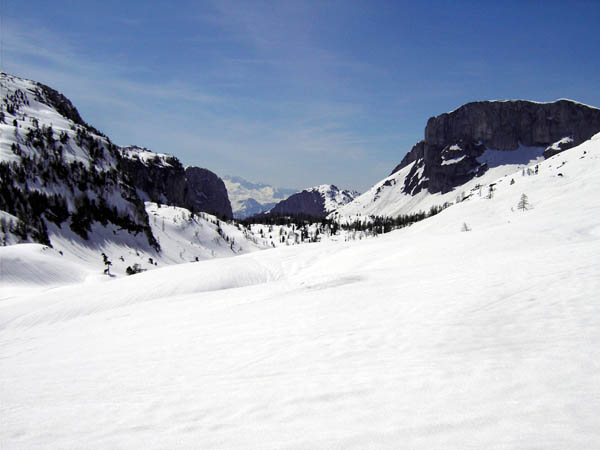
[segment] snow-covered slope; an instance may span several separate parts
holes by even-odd
[[[224,183],[210,171],[196,167],[184,168],[174,156],[154,153],[147,149],[134,146],[118,147],[101,133],[83,121],[76,109],[65,96],[37,82],[1,73],[0,77],[3,99],[0,118],[0,245],[11,245],[23,242],[37,242],[55,248],[39,254],[58,256],[67,264],[79,264],[82,271],[94,278],[104,268],[102,253],[112,262],[112,274],[124,275],[127,268],[137,264],[141,270],[164,265],[239,254],[270,246],[241,226],[228,224],[209,214],[201,213],[192,215],[187,208],[165,207],[144,200],[155,198],[170,203],[189,203],[194,211],[208,211],[211,205],[230,218],[231,211]],[[6,250],[15,256],[22,250],[17,249]]]
[[[109,448],[306,449],[310,448],[445,449],[598,448],[600,316],[600,134],[595,139],[539,163],[538,173],[513,172],[496,180],[493,198],[475,195],[415,225],[369,240],[288,247],[229,258],[172,266],[126,278],[93,280],[0,301],[0,409],[0,431],[4,448]],[[40,276],[56,285],[64,281],[61,274],[33,274],[15,269],[10,273],[25,273],[18,283],[34,283]],[[524,193],[530,206],[517,209]]]
[[[414,168],[416,161],[387,177],[350,203],[343,206],[336,211],[339,216],[349,218],[357,216],[394,216],[413,213],[421,211],[426,212],[433,206],[442,206],[448,203],[460,202],[466,196],[489,196],[491,184],[503,177],[509,175],[515,176],[515,173],[531,170],[543,160],[544,147],[523,147],[515,151],[486,150],[477,160],[488,165],[488,170],[480,176],[473,178],[464,184],[444,193],[440,192],[431,194],[426,188],[415,194],[407,193],[405,188],[407,176],[422,177],[422,167],[417,169],[416,174]],[[443,162],[451,165],[454,160],[449,158]]]
[[[237,176],[224,176],[223,179],[227,188],[233,211],[235,217],[241,219],[267,211],[278,202],[297,192],[297,190],[285,188],[280,188],[261,183],[254,183]]]
[[[324,200],[324,208],[326,213],[329,213],[350,202],[360,194],[356,191],[348,190],[342,190],[333,185],[321,185],[308,189],[309,192],[318,192]]]
[[[92,226],[97,223],[113,227],[113,231],[142,249],[158,248],[149,227],[143,203],[118,169],[120,154],[118,148],[105,136],[83,121],[76,109],[67,98],[50,88],[39,83],[0,73],[3,99],[0,124],[0,209],[14,217],[2,232],[25,241],[33,241],[50,244],[49,228],[72,235],[81,240],[89,239]]]
[[[154,152],[147,148],[134,145],[129,145],[120,147],[121,155],[127,159],[138,160],[147,165],[151,163],[154,164],[165,167],[172,167],[174,158],[172,155]]]
[[[22,244],[0,247],[0,263],[2,267],[0,299],[11,297],[17,292],[54,288],[58,285],[102,278],[107,279],[103,274],[105,267],[102,254],[106,255],[111,263],[110,272],[113,278],[127,276],[127,268],[137,267],[141,271],[153,270],[169,265],[200,261],[217,258],[230,257],[272,247],[271,241],[258,232],[237,224],[228,223],[206,213],[191,214],[188,209],[146,202],[146,208],[153,234],[162,247],[160,252],[150,248],[141,248],[127,235],[120,236],[111,224],[105,227],[95,224],[91,230],[94,240],[84,241],[63,230],[50,225],[49,234],[53,244],[52,248],[38,244]],[[31,276],[36,280],[31,286],[28,281]]]

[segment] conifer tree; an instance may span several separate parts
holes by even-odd
[[[102,253],[103,261],[103,262],[106,267],[103,273],[110,276],[110,267],[112,264],[112,262],[110,261],[105,253]]]
[[[529,209],[530,208],[530,204],[528,200],[528,197],[524,194],[522,194],[517,206],[518,209],[524,211]]]

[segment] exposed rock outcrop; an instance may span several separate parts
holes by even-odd
[[[489,101],[468,103],[451,112],[430,118],[425,129],[425,139],[416,144],[392,173],[396,172],[414,162],[413,168],[405,183],[405,193],[415,194],[426,188],[432,193],[449,191],[488,169],[487,164],[477,159],[487,150],[516,151],[524,147],[540,148],[546,158],[581,143],[600,131],[600,110],[592,107],[568,100],[559,100],[552,103],[542,103],[520,100],[510,101]]]
[[[203,211],[223,217],[233,218],[232,210],[227,191],[223,180],[210,170],[193,166],[185,168],[185,176],[187,183],[187,189],[184,201],[189,207],[193,208],[197,211]]]
[[[500,150],[515,150],[521,145],[531,147],[545,147],[569,135],[577,143],[583,142],[600,130],[600,110],[568,100],[560,100],[550,103],[539,103],[521,100],[514,101],[493,101],[467,103],[454,111],[429,119],[425,131],[425,142],[431,145],[444,146],[462,139],[481,142],[488,148]]]
[[[59,92],[52,88],[39,82],[34,82],[37,87],[36,94],[38,101],[47,105],[56,110],[59,114],[75,123],[84,127],[96,134],[100,136],[104,136],[104,134],[85,122],[81,117],[77,109],[68,98]]]
[[[575,141],[570,137],[565,137],[549,146],[545,149],[543,154],[546,159],[551,157],[559,153],[575,146]]]
[[[173,156],[153,153],[146,149],[133,146],[122,148],[123,157],[121,164],[122,170],[129,176],[132,185],[147,195],[147,199],[155,202],[179,206],[195,211],[203,211],[223,217],[232,218],[232,210],[223,181],[214,173],[206,169],[195,167],[184,168],[178,159]]]

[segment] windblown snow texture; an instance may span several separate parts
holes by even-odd
[[[0,302],[0,414],[0,432],[4,448],[115,448],[300,449],[305,448],[450,449],[596,449],[600,441],[599,415],[600,277],[600,134],[593,139],[538,163],[496,177],[492,196],[475,191],[458,203],[413,226],[360,242],[335,242],[279,248],[235,257],[178,265],[115,280],[91,276],[63,261],[58,253],[35,244],[1,247],[2,287],[14,291]],[[516,208],[524,193],[528,199],[528,209]]]

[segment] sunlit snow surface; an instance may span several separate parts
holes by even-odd
[[[498,181],[493,199],[475,196],[409,228],[358,242],[330,242],[282,248],[176,266],[112,280],[105,277],[76,282],[64,273],[30,271],[26,258],[57,260],[60,256],[31,245],[2,248],[3,273],[26,273],[31,283],[46,283],[53,288],[0,301],[0,436],[3,449],[205,448],[210,449],[591,449],[600,448],[600,300],[600,137],[539,163],[539,175],[523,176],[521,170]],[[516,208],[523,193],[532,206],[524,212]],[[464,222],[472,231],[460,232]]]
[[[425,188],[415,195],[404,192],[405,180],[413,168],[414,162],[385,178],[351,202],[337,209],[336,215],[349,220],[370,215],[394,217],[403,214],[415,213],[420,211],[426,212],[433,206],[441,206],[447,202],[454,202],[457,197],[481,191],[486,192],[489,185],[508,175],[514,176],[521,170],[527,167],[533,168],[536,164],[543,160],[544,147],[528,147],[522,146],[514,151],[506,151],[487,149],[481,156],[477,158],[478,162],[487,164],[489,169],[480,176],[476,176],[466,183],[448,192],[431,194]],[[448,165],[460,162],[464,156],[454,158],[450,156],[448,160],[443,161],[441,165]],[[424,168],[420,167],[415,174],[418,178],[422,177]],[[449,150],[460,150],[459,145],[452,145]]]

